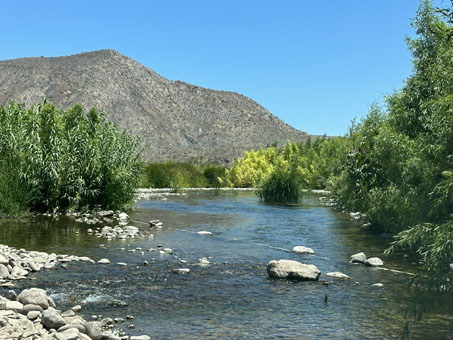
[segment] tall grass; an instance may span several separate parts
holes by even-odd
[[[0,108],[0,165],[1,169],[0,182],[0,210],[7,215],[18,215],[28,210],[41,211],[60,211],[90,209],[99,204],[105,208],[117,209],[125,207],[130,203],[141,172],[140,145],[137,139],[119,131],[93,108],[87,114],[81,105],[77,105],[67,110],[58,110],[51,104],[46,103],[30,107],[13,103]]]
[[[301,182],[298,174],[294,171],[289,171],[286,169],[278,168],[262,182],[258,188],[257,193],[259,197],[260,201],[267,203],[298,203],[301,201],[303,192]]]

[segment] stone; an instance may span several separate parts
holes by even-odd
[[[7,301],[5,304],[4,309],[7,310],[11,310],[15,312],[21,312],[23,307],[23,304],[17,301]]]
[[[127,266],[127,263],[122,262],[118,262],[117,265],[122,266]]]
[[[75,316],[75,312],[72,310],[68,310],[62,313],[61,314],[62,317],[70,317]]]
[[[100,321],[101,327],[105,327],[113,324],[114,323],[113,319],[109,318],[104,318],[106,319],[103,319]]]
[[[37,311],[41,313],[43,312],[43,308],[41,306],[32,304],[25,304],[22,309],[22,313],[26,315],[27,314],[32,311]]]
[[[190,269],[188,268],[175,268],[177,269],[173,269],[173,272],[180,274],[185,274],[190,272]]]
[[[86,332],[85,334],[89,336],[91,339],[96,340],[100,340],[102,337],[102,328],[100,322],[96,321],[85,322],[84,326],[86,330]]]
[[[383,262],[380,258],[376,257],[374,257],[366,260],[365,264],[369,266],[383,266],[384,263]]]
[[[321,273],[317,267],[313,265],[305,264],[296,261],[290,260],[282,259],[280,260],[273,260],[269,262],[266,268],[267,269],[267,273],[270,278],[285,279],[304,281],[309,280],[318,280]]]
[[[27,318],[32,321],[36,319],[41,316],[41,312],[37,311],[31,311],[27,313]]]
[[[384,286],[382,283],[376,283],[370,286],[375,287],[376,287],[380,288]]]
[[[0,264],[0,279],[3,279],[8,277],[9,275],[9,271],[5,264]]]
[[[9,264],[9,261],[4,255],[0,254],[0,264],[7,265]]]
[[[123,212],[118,215],[118,219],[121,221],[125,221],[129,220],[129,216],[125,213]]]
[[[202,235],[212,235],[212,232],[206,231],[198,231],[197,234]]]
[[[130,340],[149,340],[151,339],[150,336],[146,335],[143,335],[139,336],[132,336],[131,335]]]
[[[44,311],[41,316],[42,320],[41,321],[44,326],[48,329],[57,329],[65,325],[66,325],[66,321],[63,318],[54,308],[50,307]]]
[[[26,289],[21,292],[18,296],[17,298],[19,302],[23,303],[25,305],[29,304],[38,305],[44,309],[46,309],[50,307],[55,307],[55,303],[54,302],[51,298],[47,296],[46,292],[42,289],[36,288],[29,288],[31,289]]]
[[[99,264],[110,264],[110,260],[109,260],[105,258],[102,259],[96,262]]]
[[[41,270],[42,266],[34,262],[30,262],[32,263],[29,263],[29,267],[33,272],[37,272]]]
[[[17,265],[12,268],[11,275],[18,277],[19,276],[24,276],[28,275],[28,271]]]
[[[15,291],[13,290],[9,290],[7,296],[8,299],[12,301],[16,301],[17,299],[17,295]]]
[[[86,331],[85,327],[81,324],[66,324],[66,325],[61,327],[56,331],[60,332],[64,332],[70,329],[76,329],[80,332],[85,333]]]
[[[350,279],[350,276],[347,275],[343,273],[339,272],[330,272],[325,274],[327,275],[325,276],[329,277],[341,279]]]
[[[315,253],[313,249],[311,248],[306,247],[302,246],[296,246],[293,248],[293,252],[297,253],[306,254],[313,254]]]
[[[365,253],[361,252],[355,254],[350,257],[350,261],[353,263],[365,263],[367,261],[367,257],[366,257]]]
[[[78,312],[82,310],[82,306],[80,305],[76,305],[72,307],[72,309],[74,312]]]

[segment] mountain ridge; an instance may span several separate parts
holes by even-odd
[[[230,91],[219,91],[187,83],[180,80],[173,81],[165,78],[153,70],[114,50],[106,49],[60,57],[27,57],[0,61],[0,105],[4,105],[11,100],[29,105],[41,102],[46,98],[60,108],[67,108],[79,102],[87,109],[94,107],[106,113],[106,119],[114,122],[118,127],[141,137],[145,146],[144,156],[147,161],[158,162],[168,160],[185,161],[194,159],[227,164],[243,154],[246,150],[259,148],[275,142],[282,144],[288,140],[297,141],[306,139],[308,134],[293,128],[279,119],[258,103],[244,95]]]

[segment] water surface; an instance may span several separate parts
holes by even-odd
[[[130,214],[134,225],[148,232],[150,227],[138,222],[159,219],[164,222],[164,229],[151,230],[155,237],[109,241],[86,234],[87,227],[64,219],[56,220],[36,218],[32,221],[3,224],[0,229],[0,242],[13,246],[34,250],[89,256],[97,260],[106,256],[112,261],[111,265],[97,265],[82,263],[71,263],[68,268],[34,274],[27,280],[20,283],[20,288],[35,285],[49,290],[59,305],[66,308],[81,302],[84,306],[84,313],[124,318],[126,314],[135,315],[135,329],[127,331],[131,334],[148,334],[155,339],[367,339],[382,339],[393,338],[401,333],[404,324],[403,313],[412,298],[407,283],[410,276],[349,263],[349,255],[363,250],[369,257],[378,256],[384,260],[385,267],[408,272],[417,271],[412,259],[400,256],[386,257],[381,252],[388,246],[385,240],[364,233],[342,215],[320,205],[316,196],[308,196],[301,205],[291,207],[260,204],[252,193],[200,193],[194,192],[185,197],[175,197],[165,201],[138,201]],[[332,271],[340,271],[353,277],[346,281],[330,279],[321,274],[320,282],[295,282],[271,280],[266,277],[265,265],[272,259],[290,259],[316,265],[323,274]],[[453,330],[451,313],[440,308],[438,315],[431,313],[414,333],[414,339],[449,339]],[[297,245],[310,247],[317,251],[315,255],[294,254],[290,250]],[[159,245],[173,249],[172,255],[145,250]],[[191,268],[187,275],[174,274],[171,270],[182,267]],[[201,230],[211,231],[214,235],[204,237],[196,233]],[[205,256],[211,263],[207,266],[200,266],[198,262]],[[384,283],[383,288],[370,287],[375,283]],[[127,262],[127,267],[118,266],[115,262]],[[132,252],[127,251],[138,247],[143,249]],[[149,262],[148,266],[142,265],[145,260]]]

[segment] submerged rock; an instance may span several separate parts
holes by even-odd
[[[315,253],[313,249],[308,247],[302,246],[296,246],[293,248],[293,252],[297,253],[306,254],[313,254]]]
[[[290,260],[280,259],[282,260],[273,260],[269,262],[266,268],[267,269],[267,273],[270,278],[285,279],[298,280],[302,281],[311,280],[318,280],[321,273],[317,267],[313,265],[305,264],[296,261]]]

